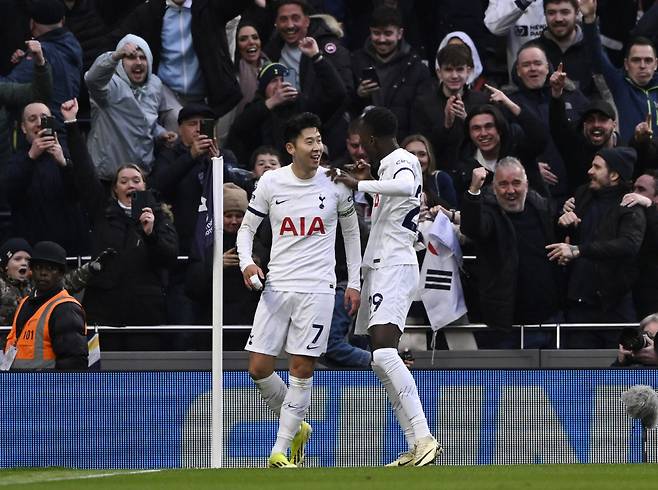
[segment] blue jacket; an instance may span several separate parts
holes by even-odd
[[[656,106],[658,102],[658,75],[657,73],[645,87],[638,86],[628,77],[624,71],[614,66],[603,49],[601,42],[598,23],[583,23],[583,31],[586,43],[589,47],[591,52],[594,72],[603,74],[606,82],[613,96],[619,116],[619,130],[623,142],[627,143],[633,136],[635,126],[646,119],[647,114],[650,110],[654,128],[658,121]]]
[[[40,36],[37,40],[41,42],[44,56],[52,68],[53,88],[53,95],[48,105],[53,115],[63,122],[60,111],[60,107],[63,102],[78,96],[82,74],[82,50],[79,43],[73,34],[65,28],[58,28]],[[33,61],[25,56],[4,80],[16,82],[27,83],[32,81],[34,74]]]

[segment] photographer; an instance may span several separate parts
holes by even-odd
[[[658,354],[654,342],[654,338],[658,332],[658,313],[654,313],[644,318],[640,323],[639,328],[628,327],[623,329],[619,341],[619,347],[617,359],[611,366],[615,367],[648,366],[658,366]]]
[[[166,211],[150,192],[144,193],[146,186],[142,171],[136,164],[126,164],[119,167],[111,184],[112,197],[108,200],[104,197],[103,186],[86,150],[81,133],[75,119],[77,112],[77,100],[64,102],[61,109],[66,121],[75,184],[91,220],[92,238],[92,251],[94,255],[109,247],[117,250],[117,255],[108,260],[102,272],[91,280],[86,290],[83,303],[89,324],[116,325],[162,325],[165,319],[164,272],[175,263],[178,251],[178,238],[171,219]],[[159,347],[149,343],[149,347]]]

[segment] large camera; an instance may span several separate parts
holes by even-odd
[[[648,346],[648,340],[644,333],[641,329],[630,327],[624,327],[620,335],[619,342],[625,350],[633,352],[637,352]]]

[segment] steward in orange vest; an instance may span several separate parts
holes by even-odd
[[[85,315],[80,303],[62,287],[64,274],[66,269],[66,251],[55,242],[41,242],[35,245],[30,262],[35,289],[33,293],[22,299],[18,306],[7,341],[5,352],[12,346],[16,346],[17,352],[11,368],[31,370],[46,369],[77,370],[87,368],[88,360]]]

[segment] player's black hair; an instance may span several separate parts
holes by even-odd
[[[284,130],[284,136],[285,142],[289,142],[293,143],[305,128],[316,128],[319,130],[321,127],[321,122],[318,116],[309,112],[305,112],[300,114],[299,114],[292,117],[287,121]]]
[[[361,117],[362,124],[368,127],[371,131],[373,136],[378,137],[395,137],[397,133],[398,125],[397,119],[394,113],[385,107],[372,107],[364,113]]]
[[[275,2],[275,11],[278,15],[279,8],[285,5],[292,4],[298,5],[301,8],[304,15],[307,16],[311,15],[312,9],[308,2],[305,0],[280,0]]]
[[[399,11],[395,8],[384,5],[378,6],[380,7],[375,8],[371,16],[369,27],[376,28],[381,28],[389,26],[395,26],[399,28],[403,27],[402,17]]]

